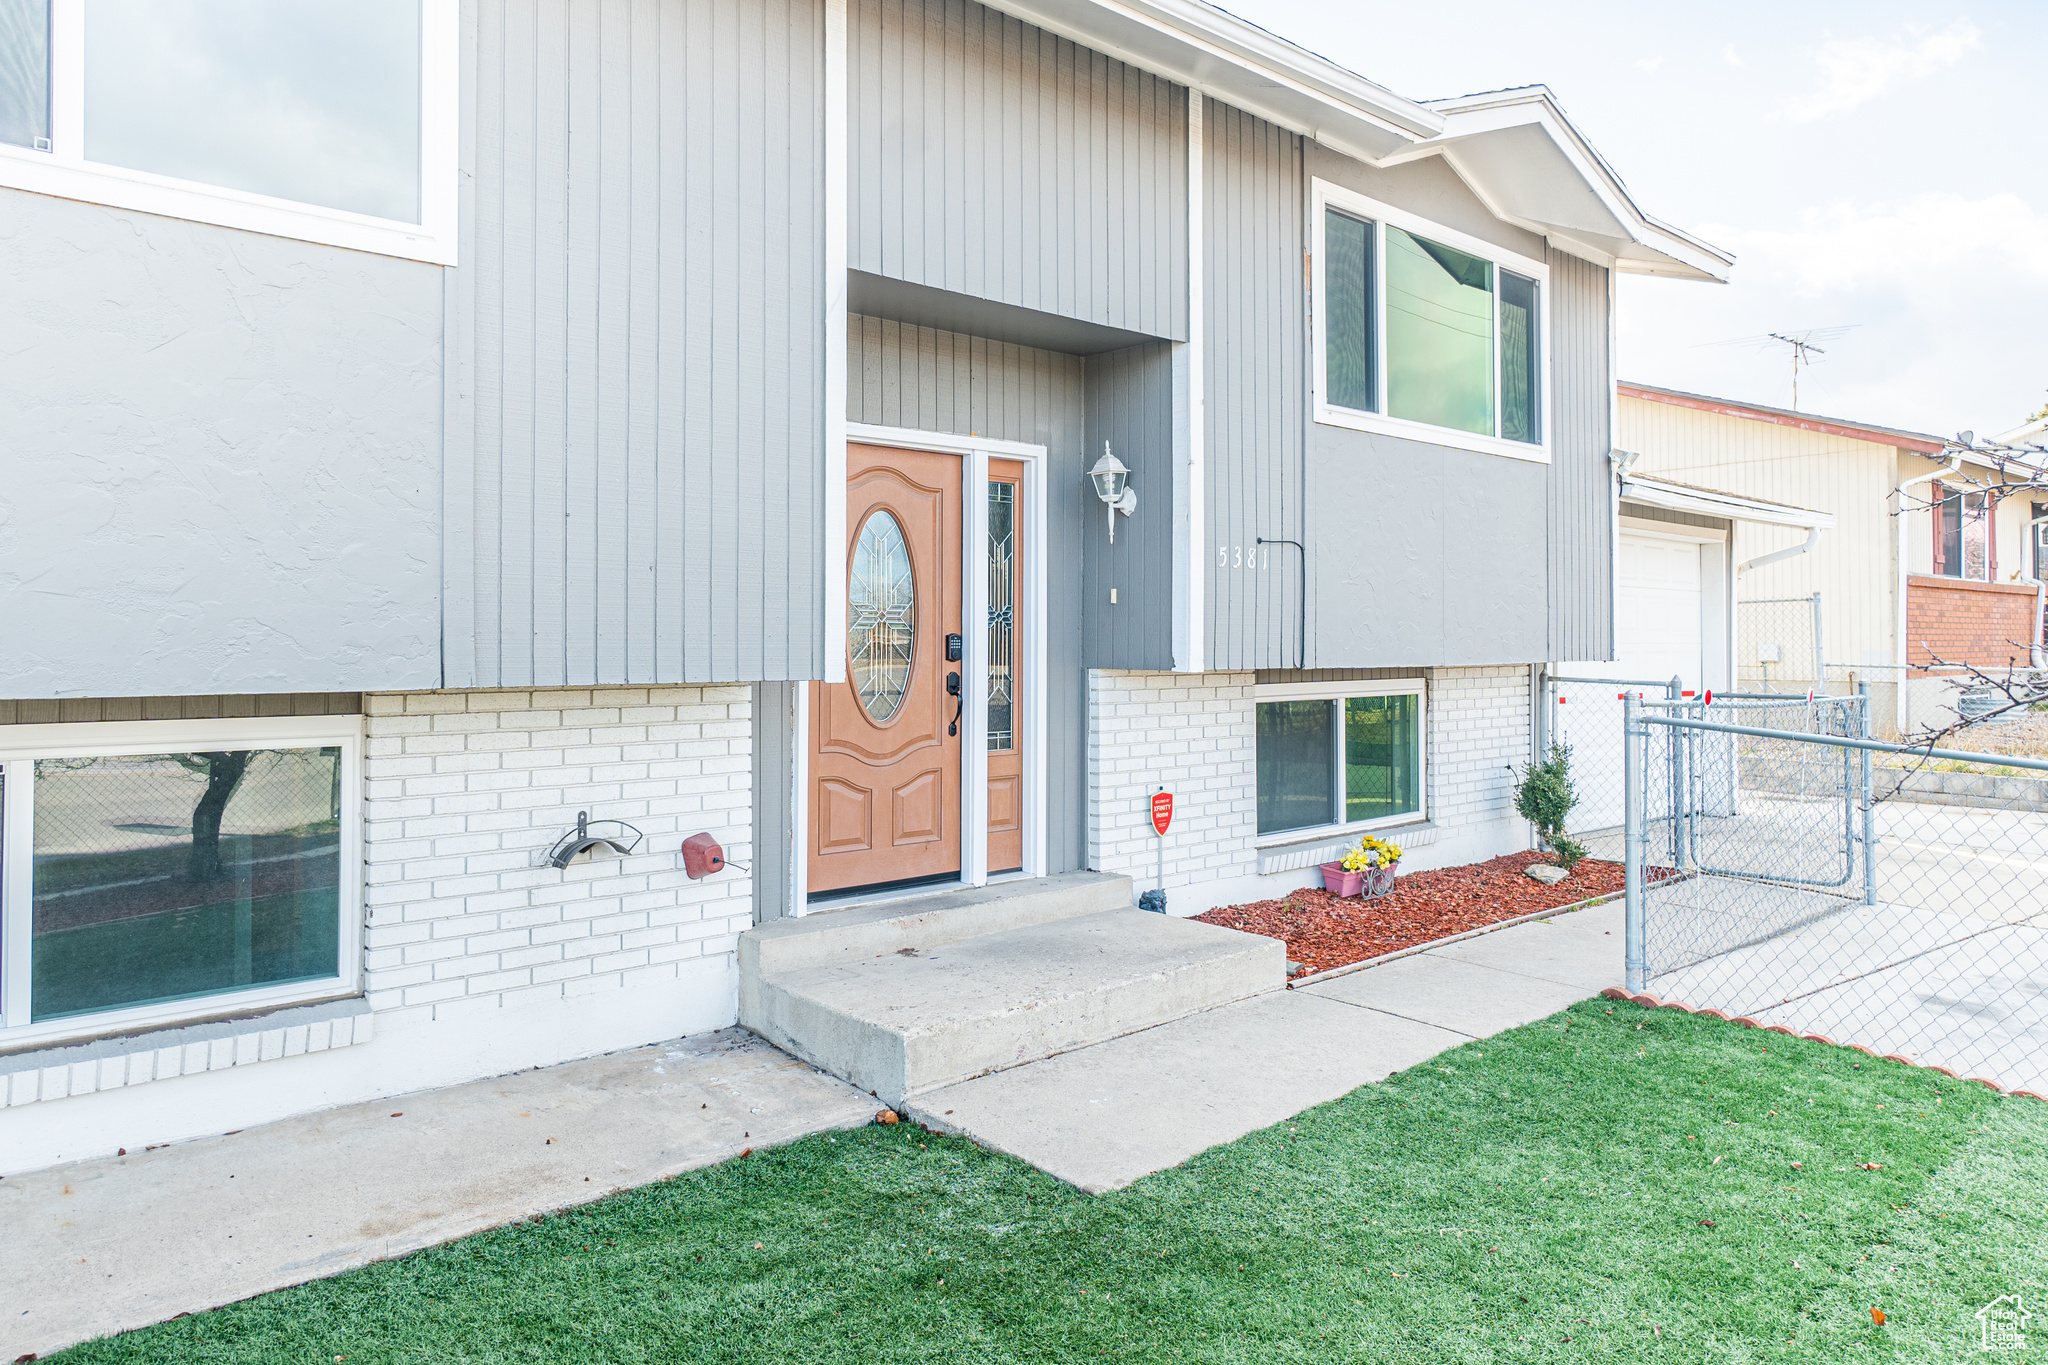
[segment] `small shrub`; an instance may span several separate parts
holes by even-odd
[[[1569,870],[1588,854],[1586,848],[1565,836],[1564,824],[1577,800],[1570,774],[1570,746],[1554,743],[1546,760],[1529,764],[1524,770],[1514,792],[1515,810],[1533,825],[1541,842],[1553,851],[1560,865]]]
[[[1590,851],[1581,843],[1567,835],[1561,833],[1551,837],[1548,842],[1558,864],[1568,872],[1573,871],[1579,863],[1589,856]]]

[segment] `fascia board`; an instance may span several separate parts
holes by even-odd
[[[1442,116],[1252,25],[1194,0],[993,0],[993,8],[1092,49],[1191,87],[1370,163],[1441,130]]]
[[[1830,513],[1749,499],[1737,495],[1674,487],[1641,478],[1624,479],[1621,496],[1625,500],[1667,509],[1767,524],[1826,530],[1835,529],[1835,519]]]

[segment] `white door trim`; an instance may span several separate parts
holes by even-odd
[[[845,442],[956,455],[962,457],[962,602],[963,606],[961,827],[962,885],[977,886],[987,883],[986,629],[987,597],[986,487],[989,458],[1013,459],[1025,464],[1023,542],[1026,609],[1023,622],[1026,746],[1024,758],[1024,876],[1044,876],[1048,864],[1047,621],[1048,602],[1047,451],[1043,445],[848,422],[840,452],[837,500],[843,510],[845,497]],[[798,685],[793,768],[795,859],[786,914],[799,917],[808,910],[809,703],[811,683]],[[845,558],[843,511],[837,559]],[[843,569],[837,592],[845,593]]]

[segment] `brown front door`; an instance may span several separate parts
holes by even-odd
[[[812,687],[809,889],[812,893],[958,874],[961,868],[959,699],[961,663],[947,660],[947,636],[962,632],[961,460],[954,456],[851,444],[848,453],[847,679]]]
[[[991,874],[1017,870],[1023,866],[1023,729],[1025,712],[1022,682],[1025,676],[1022,581],[1024,463],[1018,461],[991,459],[988,464],[987,551],[988,596],[986,705],[987,709],[987,865]]]

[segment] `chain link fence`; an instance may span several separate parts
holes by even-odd
[[[1736,691],[1803,694],[1809,691],[1825,691],[1824,645],[1821,595],[1817,592],[1808,597],[1740,601],[1736,602],[1735,675]]]
[[[1621,861],[1624,818],[1623,694],[1677,697],[1676,680],[1613,679],[1543,675],[1538,755],[1546,755],[1555,744],[1571,750],[1570,775],[1577,800],[1566,822],[1566,832],[1586,845],[1592,857]]]
[[[1872,738],[1869,692],[1847,697],[1624,702],[1629,985],[1671,999],[1995,1081],[2048,1094],[2048,761],[1899,746]]]

